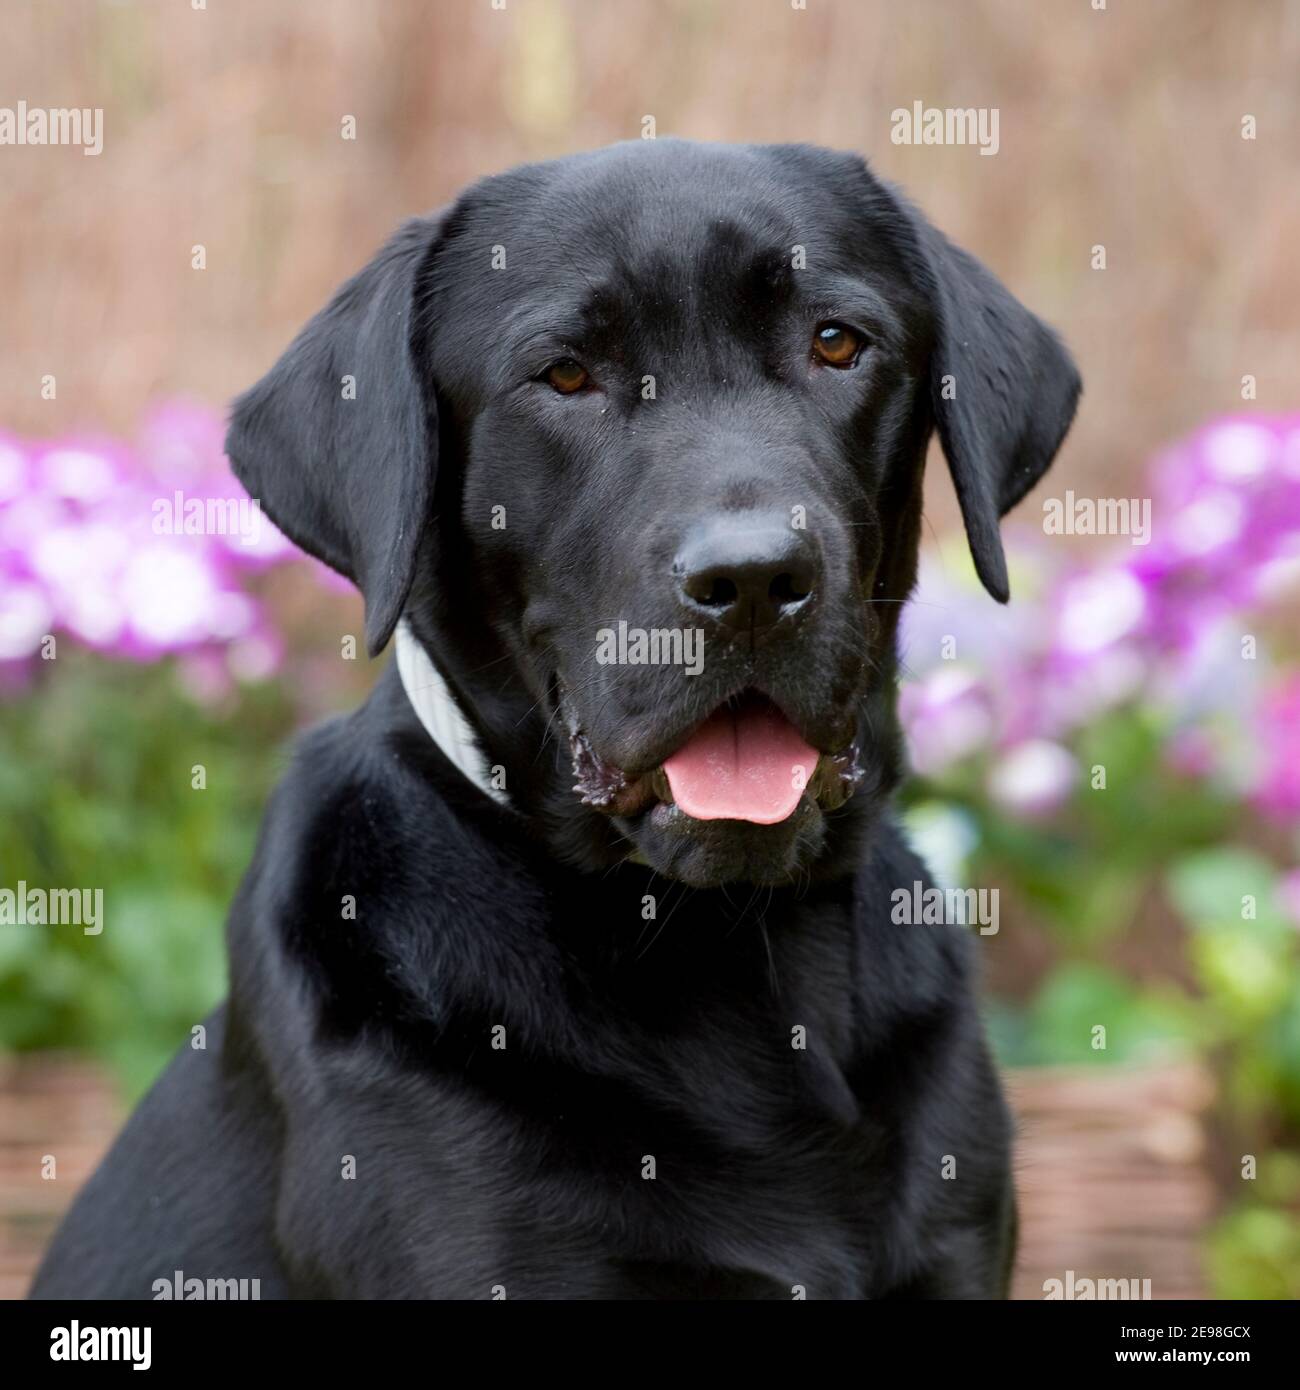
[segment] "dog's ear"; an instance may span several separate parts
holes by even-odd
[[[1082,381],[1071,357],[1052,330],[1016,300],[985,267],[914,212],[938,316],[937,337],[931,364],[932,411],[954,483],[977,571],[986,589],[1001,603],[1009,599],[1008,578],[998,520],[1025,495],[1050,465],[1073,419]]]
[[[235,401],[225,447],[236,474],[274,523],[299,546],[351,579],[364,595],[366,642],[372,657],[386,644],[398,620],[412,582],[417,549],[429,508],[438,445],[434,394],[418,380],[411,343],[416,287],[422,265],[439,239],[442,214],[409,220],[367,267],[346,284],[306,326],[267,375]]]

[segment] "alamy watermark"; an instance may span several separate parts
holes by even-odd
[[[1151,1300],[1151,1278],[1093,1278],[1077,1276],[1074,1270],[1067,1270],[1064,1278],[1049,1278],[1043,1282],[1044,1301],[1061,1301],[1121,1300],[1126,1301]]]
[[[897,108],[891,114],[891,142],[897,145],[976,145],[981,156],[997,155],[1000,146],[1000,108],[928,108],[918,99],[910,108]]]
[[[82,927],[84,935],[99,935],[103,929],[103,889],[53,889],[29,888],[25,880],[19,880],[16,889],[0,888],[0,925],[72,925]]]
[[[597,631],[596,662],[603,665],[681,665],[689,677],[702,674],[704,662],[704,629],[647,629],[631,627],[622,619],[615,628],[602,628]]]
[[[50,1359],[54,1361],[131,1362],[134,1370],[148,1370],[151,1366],[151,1328],[136,1326],[112,1326],[83,1325],[75,1319],[68,1324],[53,1327],[50,1334]]]
[[[999,889],[944,889],[926,886],[920,881],[914,881],[910,887],[896,888],[891,894],[891,921],[896,924],[910,924],[978,926],[980,935],[996,935],[999,928]]]
[[[1097,498],[1077,497],[1072,490],[1067,490],[1063,499],[1050,497],[1043,502],[1043,530],[1047,535],[1128,536],[1134,546],[1146,546],[1151,540],[1151,498]]]
[[[98,156],[103,150],[103,108],[52,108],[30,107],[25,100],[20,100],[15,107],[0,107],[0,145],[80,145],[84,156]]]
[[[188,497],[178,489],[170,498],[160,497],[152,502],[152,529],[155,534],[170,535],[224,535],[239,536],[245,545],[254,546],[260,537],[262,516],[260,499],[244,497]]]
[[[176,1270],[170,1278],[164,1277],[154,1280],[151,1285],[154,1301],[260,1301],[260,1278],[210,1278],[188,1277],[180,1270]]]

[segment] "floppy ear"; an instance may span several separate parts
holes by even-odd
[[[365,597],[367,646],[373,657],[389,640],[410,589],[418,544],[428,511],[437,451],[436,411],[432,391],[425,391],[417,377],[411,343],[415,289],[421,266],[438,239],[442,216],[410,219],[365,269],[342,287],[327,306],[308,323],[269,373],[235,402],[225,447],[237,476],[277,526],[299,546],[353,580]]]
[[[977,572],[987,590],[1001,603],[1009,599],[1007,569],[998,527],[999,519],[1027,493],[1051,463],[1073,419],[1082,383],[1073,361],[1053,331],[1023,306],[977,260],[953,244],[919,215],[914,215],[931,276],[938,317],[938,335],[930,370],[933,414],[958,497]]]

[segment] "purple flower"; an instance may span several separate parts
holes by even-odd
[[[1136,546],[1122,539],[1092,563],[1061,563],[1009,531],[1006,540],[1016,602],[999,611],[979,592],[965,564],[947,553],[923,563],[918,596],[903,618],[904,691],[900,708],[916,768],[931,775],[974,757],[998,760],[990,773],[991,793],[1010,809],[1033,815],[1055,802],[1066,782],[1067,744],[1077,731],[1113,708],[1139,703],[1166,733],[1168,762],[1284,819],[1298,818],[1300,752],[1293,731],[1297,716],[1289,692],[1258,699],[1256,689],[1273,668],[1266,640],[1270,609],[1283,616],[1300,594],[1300,416],[1240,416],[1215,421],[1157,457],[1146,484],[1152,499],[1150,544]]]
[[[907,737],[913,766],[923,775],[932,775],[986,746],[996,733],[996,716],[993,702],[986,688],[972,672],[955,667],[935,669],[924,681],[904,686],[900,694],[900,718]]]
[[[1249,799],[1264,814],[1283,823],[1300,822],[1300,673],[1293,673],[1261,698],[1256,714],[1255,732],[1259,758],[1256,778]]]
[[[258,678],[276,668],[282,650],[255,598],[244,588],[244,576],[302,556],[245,494],[223,455],[224,424],[219,414],[200,406],[169,402],[148,416],[134,445],[79,436],[26,444],[8,435],[0,441],[0,667],[31,661],[46,635],[60,633],[113,657],[149,661],[171,652],[221,651],[239,678]]]
[[[1046,740],[1037,739],[1024,742],[1003,752],[990,770],[988,781],[989,793],[994,802],[1013,813],[1026,818],[1042,817],[1052,814],[1067,802],[1077,782],[1079,770],[1075,759],[1062,745]]]
[[[1294,869],[1285,873],[1279,878],[1277,886],[1278,898],[1283,911],[1290,919],[1293,924],[1300,928],[1300,869]]]

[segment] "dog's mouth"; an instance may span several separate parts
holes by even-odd
[[[719,706],[652,770],[634,776],[600,758],[563,695],[559,703],[569,729],[576,792],[584,804],[613,817],[635,817],[660,803],[695,821],[737,820],[763,826],[779,824],[792,816],[806,796],[825,811],[837,810],[855,793],[864,777],[858,740],[834,754],[815,749],[772,700],[757,691],[749,690]]]

